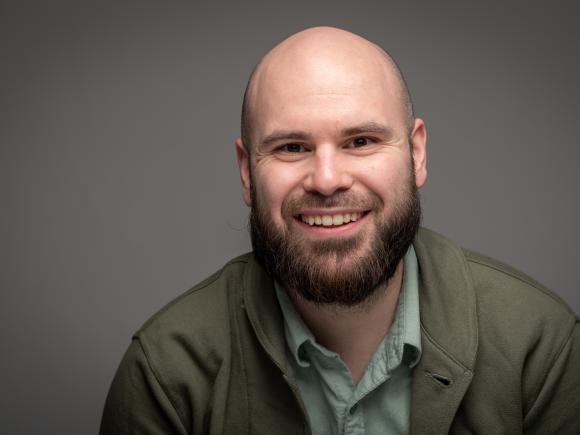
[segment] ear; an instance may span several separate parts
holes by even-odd
[[[427,164],[426,141],[426,128],[423,120],[416,117],[410,141],[411,143],[411,152],[413,153],[414,165],[415,181],[417,188],[421,188],[425,183],[427,176]]]
[[[236,150],[243,192],[243,200],[248,207],[252,206],[251,191],[250,163],[250,157],[248,152],[241,139],[242,138],[237,138],[235,141]]]

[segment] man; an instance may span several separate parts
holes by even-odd
[[[571,310],[550,291],[518,272],[491,259],[465,251],[437,234],[419,228],[420,209],[417,191],[426,181],[426,131],[422,119],[415,118],[406,86],[393,60],[379,47],[351,33],[331,28],[312,28],[291,36],[270,51],[257,66],[246,89],[242,119],[242,138],[235,141],[245,201],[251,208],[252,254],[243,255],[160,311],[137,332],[116,374],[106,403],[101,429],[102,434],[364,434],[472,434],[580,434],[580,325]]]

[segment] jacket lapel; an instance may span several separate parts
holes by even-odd
[[[428,230],[421,229],[414,242],[414,247],[418,257],[420,281],[420,302],[422,357],[413,374],[410,433],[423,435],[448,433],[457,410],[471,382],[477,349],[477,325],[475,293],[464,255],[461,249],[442,237]]]
[[[283,316],[276,297],[273,280],[257,262],[252,254],[249,260],[244,277],[244,283],[243,298],[245,307],[250,322],[260,343],[273,361],[283,372],[288,372],[291,368],[286,356],[286,345],[284,331]]]

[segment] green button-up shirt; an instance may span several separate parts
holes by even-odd
[[[360,382],[356,386],[347,366],[339,355],[321,346],[296,311],[285,290],[276,282],[276,292],[283,314],[285,325],[285,335],[298,385],[309,419],[313,435],[348,434],[408,434],[411,392],[411,370],[418,363],[421,353],[418,278],[417,259],[412,245],[404,258],[404,277],[394,321],[388,334],[377,348]]]

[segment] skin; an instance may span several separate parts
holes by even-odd
[[[241,139],[235,140],[245,203],[251,207],[253,203],[251,184],[253,178],[255,193],[266,207],[277,229],[296,233],[313,242],[327,238],[351,237],[361,233],[365,236],[346,259],[328,255],[324,264],[330,268],[349,267],[349,259],[368,253],[370,236],[377,232],[375,219],[390,219],[393,204],[401,201],[412,170],[417,188],[422,187],[426,179],[426,132],[422,119],[415,119],[410,132],[402,99],[400,78],[377,46],[358,36],[338,29],[324,27],[308,29],[290,37],[271,50],[264,58],[254,74],[248,96],[252,112],[251,149],[247,149]],[[402,282],[403,266],[402,260],[394,276],[368,305],[352,308],[315,305],[289,292],[297,310],[320,343],[339,354],[350,369],[354,380],[357,384],[376,348],[388,332],[393,320]],[[289,216],[283,215],[283,207],[289,200],[301,204],[300,199],[309,194],[329,198],[342,193],[348,198],[362,199],[360,205],[340,204],[328,208],[300,206]],[[354,211],[365,214],[358,222],[338,227],[315,227],[303,223],[299,216],[345,213]],[[384,207],[367,209],[363,199],[371,194],[379,196]]]

